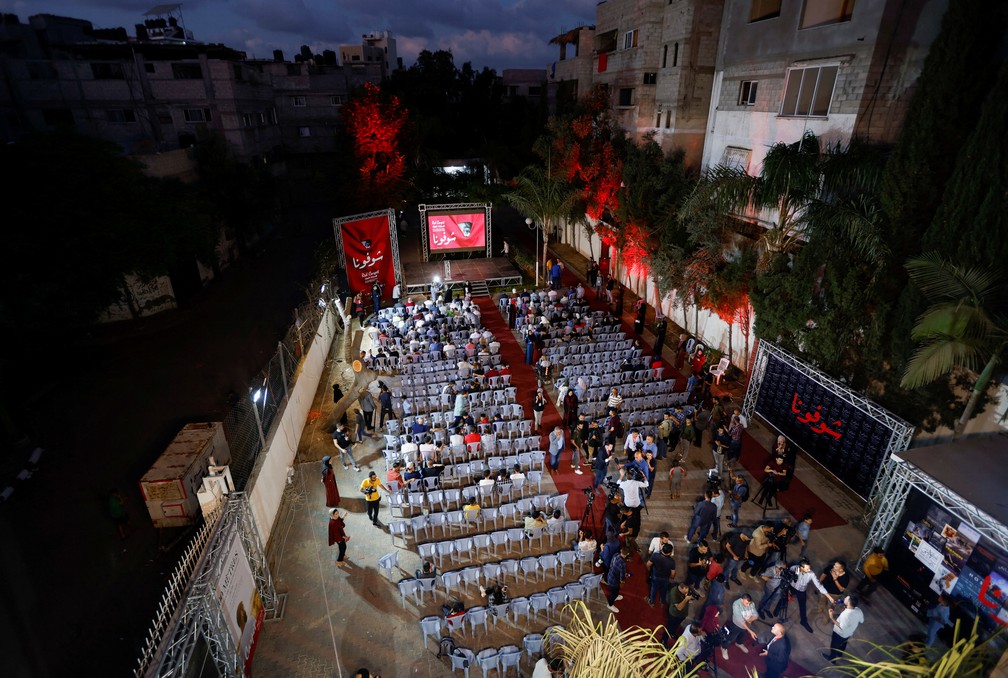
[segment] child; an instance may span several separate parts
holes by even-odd
[[[670,498],[679,500],[681,491],[681,483],[686,475],[686,471],[681,463],[674,466],[670,469],[669,476],[671,487]]]

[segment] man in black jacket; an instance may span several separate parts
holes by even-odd
[[[780,678],[788,665],[791,651],[791,643],[786,634],[786,629],[782,623],[775,623],[772,628],[773,636],[760,654],[766,661],[766,670],[763,674],[764,678]]]

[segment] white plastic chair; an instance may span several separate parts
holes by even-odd
[[[389,577],[391,578],[394,570],[399,568],[398,556],[399,554],[398,550],[379,557],[378,566],[383,572],[387,572]]]
[[[730,363],[728,357],[723,356],[719,361],[718,364],[710,369],[710,373],[715,379],[715,383],[719,385],[722,377],[727,371]]]
[[[480,651],[476,654],[476,663],[482,670],[484,678],[487,678],[489,672],[493,670],[499,671],[499,667],[498,652],[496,648],[487,648]]]
[[[427,616],[419,620],[425,650],[427,647],[427,640],[428,636],[435,638],[436,641],[440,639],[443,623],[443,619],[438,616]]]

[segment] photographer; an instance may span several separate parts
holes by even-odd
[[[793,566],[789,569],[797,575],[790,585],[790,589],[799,606],[801,626],[809,633],[814,633],[807,619],[807,589],[809,585],[815,586],[832,604],[834,600],[816,576],[809,561],[804,559],[798,564]]]
[[[684,620],[690,616],[690,607],[693,602],[699,600],[700,595],[695,591],[685,582],[679,582],[674,585],[669,593],[668,615],[666,627],[669,637],[674,635]]]
[[[710,563],[710,554],[708,545],[706,541],[700,540],[689,552],[687,560],[688,564],[687,569],[686,583],[692,587],[696,587],[705,579]]]
[[[378,516],[380,501],[379,487],[387,493],[391,493],[379,480],[375,471],[370,471],[367,479],[362,481],[360,489],[365,496],[366,500],[367,514],[373,525],[380,527]]]
[[[787,583],[784,579],[784,572],[791,574],[784,562],[777,562],[763,572],[761,576],[764,582],[764,593],[757,606],[757,612],[761,620],[767,616],[776,618],[775,607],[786,587]]]
[[[739,569],[746,558],[746,548],[750,537],[739,530],[733,530],[722,536],[721,543],[721,551],[725,556],[724,572],[726,579],[740,586],[743,584],[738,578]]]
[[[732,473],[732,483],[729,496],[729,500],[732,511],[731,519],[729,526],[734,528],[738,527],[738,516],[741,505],[749,498],[750,492],[748,483],[740,473]]]

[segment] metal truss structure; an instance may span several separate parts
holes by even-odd
[[[395,214],[392,208],[359,214],[346,217],[333,218],[334,235],[337,251],[338,261],[341,268],[346,269],[345,252],[342,237],[341,225],[346,222],[366,219],[385,215],[388,220],[395,275],[396,280],[403,280],[398,240],[398,232],[395,220]]]
[[[911,489],[917,489],[1004,550],[1008,552],[1008,527],[973,504],[913,464],[905,460],[898,454],[893,454],[880,472],[872,495],[879,498],[866,542],[858,559],[858,569],[875,546],[887,547],[894,535],[897,526],[901,519],[905,505]]]
[[[770,342],[760,339],[741,411],[750,421],[755,411],[757,399],[764,379],[769,358],[773,357],[818,384],[843,401],[865,413],[888,428],[890,433],[883,459],[888,460],[909,447],[915,428],[907,422],[895,416],[877,404]],[[889,501],[888,490],[884,485],[887,463],[883,462],[877,474],[863,514],[865,524],[873,524],[873,519],[883,502]]]
[[[135,673],[136,677],[170,677],[192,675],[194,665],[208,660],[214,663],[217,675],[236,678],[244,674],[245,657],[241,657],[225,621],[226,613],[216,595],[216,584],[220,579],[234,534],[238,534],[263,606],[265,620],[276,617],[279,610],[278,599],[246,493],[235,492],[226,497],[223,504],[206,522],[187,551],[183,562],[176,571],[150,632]],[[195,656],[197,647],[205,646],[207,657]],[[184,584],[184,596],[178,596],[179,584]]]
[[[435,205],[419,204],[420,220],[420,227],[422,239],[422,261],[427,262],[430,256],[429,241],[429,234],[427,224],[427,211],[467,212],[476,209],[483,210],[485,214],[486,250],[486,258],[492,258],[492,225],[491,221],[492,203],[453,203]]]

